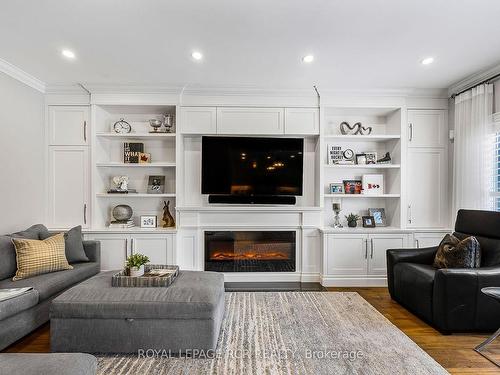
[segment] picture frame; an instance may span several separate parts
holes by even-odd
[[[141,215],[140,218],[140,227],[143,228],[156,228],[157,226],[157,216],[155,215]]]
[[[344,194],[344,184],[342,183],[330,183],[329,188],[329,193],[332,194]]]
[[[164,194],[165,192],[165,176],[150,175],[152,176],[148,176],[148,180],[147,193],[150,194]]]
[[[141,152],[139,155],[139,164],[146,164],[151,163],[151,154],[149,153]]]
[[[375,228],[375,221],[373,216],[362,216],[362,226],[365,228]]]
[[[328,158],[328,164],[331,165],[340,163],[343,159],[343,155],[342,148],[341,146],[333,145],[329,145],[327,146]]]
[[[369,208],[368,213],[369,211],[369,216],[373,216],[376,228],[377,227],[383,227],[387,226],[385,209],[383,208]]]
[[[360,180],[345,180],[343,181],[344,189],[344,194],[361,194],[362,190],[362,181]]]
[[[363,154],[356,154],[356,164],[363,165],[367,164],[367,159],[366,154],[362,153]]]
[[[366,164],[377,164],[377,159],[378,155],[377,152],[371,151],[369,152],[364,152],[364,153],[366,157]]]
[[[366,174],[362,176],[362,184],[363,194],[368,195],[380,195],[384,193],[384,174]]]

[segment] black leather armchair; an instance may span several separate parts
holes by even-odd
[[[500,213],[487,211],[465,210],[459,210],[457,217],[454,235],[461,239],[472,235],[476,237],[481,245],[482,257],[480,268],[472,269],[436,269],[432,266],[437,247],[418,249],[387,249],[388,285],[390,294],[393,299],[427,322],[443,332],[480,331],[491,331],[500,328],[500,305],[480,292],[482,288],[492,286],[500,286]]]

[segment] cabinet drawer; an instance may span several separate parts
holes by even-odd
[[[180,111],[181,115],[181,132],[187,134],[216,134],[217,130],[217,111],[215,107],[182,107]]]
[[[314,135],[319,134],[319,109],[315,108],[285,108],[285,134],[296,135]]]
[[[284,134],[284,109],[280,108],[217,108],[217,130],[218,134],[250,134],[279,135]]]

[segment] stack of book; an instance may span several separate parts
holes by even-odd
[[[122,229],[126,228],[130,228],[134,227],[134,225],[133,220],[129,220],[127,221],[111,221],[109,225],[109,228],[118,228]]]

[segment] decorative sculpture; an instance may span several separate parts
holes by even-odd
[[[169,207],[170,201],[164,201],[163,214],[162,220],[163,228],[175,227],[175,221],[173,217],[170,212]]]

